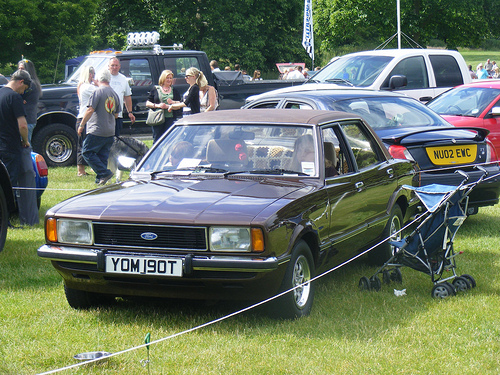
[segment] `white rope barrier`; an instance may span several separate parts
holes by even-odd
[[[104,356],[65,367],[37,374],[38,375],[45,375],[52,374],[89,364],[137,350],[152,345],[181,336],[223,321],[258,307],[283,296],[284,295],[315,281],[331,273],[345,265],[361,257],[380,245],[391,239],[391,237],[396,235],[404,231],[420,218],[415,218],[415,219],[395,233],[366,250],[350,259],[323,273],[312,278],[307,282],[296,286],[288,290],[237,311],[211,321],[183,331],[140,345],[136,346]]]

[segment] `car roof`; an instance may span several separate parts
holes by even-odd
[[[458,86],[454,87],[456,88],[467,87],[471,87],[492,88],[500,88],[500,80],[498,79],[487,79],[485,80],[474,80],[470,83],[465,84]]]
[[[236,124],[255,124],[257,123],[279,125],[319,125],[330,122],[335,121],[358,119],[362,119],[354,114],[337,111],[317,110],[301,110],[279,109],[234,109],[236,110],[212,111],[187,116],[179,120],[177,124],[185,125],[204,124],[221,124],[225,123]]]
[[[391,49],[371,50],[356,52],[345,55],[340,57],[348,56],[361,55],[369,55],[399,57],[421,55],[435,55],[454,54],[458,54],[458,51],[451,50],[433,49],[419,49],[404,48],[400,49]]]
[[[256,100],[261,100],[275,98],[312,98],[327,97],[331,100],[342,100],[365,97],[400,97],[414,99],[403,94],[393,92],[361,89],[349,88],[337,88],[333,89],[331,87],[323,87],[325,86],[315,88],[311,87],[310,90],[308,86],[316,86],[313,84],[298,86],[304,89],[302,90],[296,89],[295,91],[281,92],[269,92],[261,94]]]

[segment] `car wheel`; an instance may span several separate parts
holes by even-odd
[[[0,187],[0,253],[3,249],[6,241],[8,224],[9,224],[9,215],[5,193],[2,187]]]
[[[35,151],[43,156],[48,166],[52,167],[76,165],[76,155],[77,135],[74,129],[66,125],[59,123],[55,123],[44,127],[33,136],[33,147]]]
[[[74,289],[70,288],[65,285],[64,288],[67,301],[70,306],[75,309],[86,309],[97,306],[107,305],[111,303],[115,300],[113,296],[79,290]]]
[[[271,312],[273,316],[286,319],[293,319],[309,315],[312,307],[314,296],[314,283],[307,283],[313,276],[315,268],[311,251],[307,243],[301,240],[293,248],[291,258],[286,270],[285,275],[280,290],[282,292],[295,288],[291,291],[271,302]]]
[[[381,240],[382,239],[390,238],[393,241],[402,239],[401,233],[396,233],[401,230],[403,221],[403,216],[402,211],[399,205],[395,204],[392,209],[390,215],[389,220],[383,232]],[[368,253],[368,258],[369,262],[373,265],[382,265],[393,256],[396,250],[393,246],[389,244],[388,240]]]

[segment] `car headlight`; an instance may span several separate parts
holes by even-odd
[[[91,221],[86,220],[64,219],[48,219],[46,223],[46,231],[47,237],[50,241],[55,242],[74,244],[80,244],[91,245],[93,237],[92,226]]]
[[[264,250],[262,230],[256,228],[242,227],[210,227],[210,246],[212,251],[228,251],[245,252],[258,251],[260,252]]]

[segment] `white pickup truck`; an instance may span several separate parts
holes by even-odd
[[[389,49],[358,52],[335,58],[326,66],[303,85],[284,88],[273,92],[287,92],[299,90],[314,90],[321,87],[332,88],[332,85],[364,89],[396,91],[415,98],[422,102],[426,102],[443,92],[455,86],[471,82],[470,74],[462,56],[458,51],[433,49]],[[255,100],[259,95],[247,98],[247,102]]]

